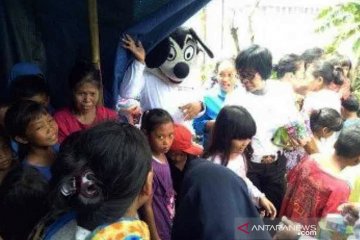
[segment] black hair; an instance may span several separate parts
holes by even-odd
[[[348,111],[353,112],[358,112],[359,110],[359,101],[354,95],[350,95],[348,98],[344,99],[341,100],[341,103],[342,107]]]
[[[349,71],[346,77],[350,77],[350,71],[352,68],[352,63],[349,57],[348,57],[344,55],[339,54],[335,54],[329,61],[335,68],[340,68],[342,69],[344,67],[349,67]]]
[[[352,68],[352,63],[350,58],[346,56],[342,56],[339,62],[340,62],[341,67],[345,67],[345,66],[349,67],[349,70],[353,69]]]
[[[5,117],[5,129],[7,133],[11,138],[20,137],[25,137],[28,126],[31,122],[40,118],[41,116],[49,114],[46,109],[42,104],[29,100],[24,100],[13,103],[7,111]],[[29,149],[27,144],[23,144],[19,143],[19,159],[23,159],[27,154]]]
[[[280,79],[284,77],[285,74],[289,72],[291,73],[295,73],[299,68],[299,63],[303,61],[300,56],[299,56],[295,54],[287,54],[280,59],[277,65],[274,66],[274,71],[276,71],[277,77],[278,78]]]
[[[44,106],[36,102],[29,100],[22,100],[24,101],[19,101],[11,105],[7,111],[5,117],[5,128],[9,135],[13,138],[17,136],[24,137],[26,133],[26,130],[30,122],[35,120],[44,115],[49,114]]]
[[[144,134],[134,126],[125,123],[111,122],[103,122],[88,130],[72,135],[64,141],[56,161],[52,168],[53,179],[51,183],[55,190],[53,196],[55,206],[62,208],[67,207],[74,209],[77,213],[77,219],[80,225],[90,230],[92,230],[100,225],[113,222],[121,218],[139,193],[146,182],[147,175],[151,170],[151,162],[152,156],[151,151]],[[85,172],[89,173],[90,184],[86,185],[79,183],[79,177],[83,176]],[[72,181],[75,181],[73,186]]]
[[[341,130],[343,125],[343,121],[340,114],[335,110],[331,108],[323,108],[321,109],[312,111],[310,115],[310,127],[313,132],[316,132],[320,130],[325,127],[332,131],[339,131]]]
[[[327,61],[316,61],[318,62],[314,62],[313,67],[312,75],[315,77],[322,77],[325,85],[331,85],[329,84],[334,83],[337,85],[342,85],[344,81],[344,79],[343,72],[341,68],[334,67],[334,66],[331,62]]]
[[[310,64],[320,59],[321,59],[324,54],[324,50],[323,49],[318,47],[314,47],[306,50],[301,54],[301,57],[304,61],[305,65],[305,69],[307,69]]]
[[[259,73],[263,80],[267,80],[270,77],[272,69],[272,55],[270,51],[266,48],[262,47],[258,45],[252,45],[238,54],[235,61],[236,69],[241,72],[243,70],[254,70]]]
[[[47,198],[49,191],[49,185],[45,178],[33,167],[21,165],[9,171],[0,186],[0,235],[5,239],[27,239],[27,237],[38,222],[47,212],[49,208],[48,205]]]
[[[360,156],[360,126],[356,125],[352,126],[350,126],[345,128],[341,131],[337,140],[334,146],[336,154],[343,157],[348,158],[352,158]]]
[[[206,158],[213,156],[220,153],[221,161],[222,165],[226,166],[229,161],[231,146],[231,140],[251,139],[256,133],[256,124],[250,113],[244,108],[240,106],[232,106],[226,106],[220,111],[218,115],[212,132],[210,145],[204,156]],[[252,154],[252,149],[250,144],[244,151],[247,159],[250,159]]]
[[[80,61],[75,64],[70,73],[69,78],[69,84],[70,88],[73,92],[80,86],[85,83],[90,83],[94,85],[99,89],[101,89],[100,75],[100,71],[94,67],[94,65],[88,62],[84,61]]]
[[[37,95],[41,95],[42,94],[46,96],[49,96],[49,89],[47,83],[44,78],[38,75],[25,75],[17,77],[14,81],[11,82],[10,89],[10,97],[13,102],[18,101],[24,99],[29,99]]]
[[[174,122],[171,116],[166,110],[158,108],[153,108],[155,109],[148,110],[144,112],[141,121],[141,129],[146,131],[147,135],[148,134],[155,130],[159,125],[171,122]]]

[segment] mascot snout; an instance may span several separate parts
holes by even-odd
[[[189,74],[190,69],[188,64],[184,62],[181,62],[176,64],[173,71],[176,77],[181,79],[186,78]]]

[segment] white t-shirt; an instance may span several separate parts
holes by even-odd
[[[316,92],[309,92],[306,96],[304,100],[304,102],[302,110],[303,111],[309,115],[314,110],[318,110],[322,108],[330,108],[334,109],[340,113],[341,109],[341,103],[340,94],[334,91],[327,89],[323,89]]]
[[[290,123],[290,122],[298,119],[299,114],[295,104],[295,97],[294,92],[290,85],[284,83],[277,80],[267,80],[265,83],[265,91],[263,95],[258,95],[248,92],[245,93],[241,96],[234,94],[225,100],[225,105],[239,105],[246,108],[255,120],[257,128],[256,134],[252,140],[252,146],[254,150],[253,157],[251,161],[259,163],[264,155],[277,155],[277,152],[281,149],[273,144],[271,140],[275,132],[278,128]]]
[[[251,182],[251,181],[246,175],[247,169],[243,155],[239,154],[235,159],[231,159],[228,163],[226,167],[233,171],[234,172],[240,177],[244,180],[247,186],[249,195],[252,200],[254,204],[254,205],[259,206],[259,198],[266,196]],[[208,160],[212,160],[215,164],[221,164],[221,159],[219,155],[216,155],[216,156],[208,158]]]

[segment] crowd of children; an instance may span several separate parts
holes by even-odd
[[[308,50],[301,55],[291,54],[284,56],[274,68],[271,52],[264,47],[253,45],[239,53],[236,59],[221,60],[217,67],[218,84],[205,95],[202,102],[203,108],[193,114],[195,135],[186,126],[175,123],[171,115],[163,109],[155,108],[143,112],[139,128],[132,122],[122,123],[118,113],[100,105],[101,86],[98,71],[90,64],[83,62],[76,63],[69,76],[69,85],[72,93],[71,106],[55,111],[50,104],[50,96],[45,77],[36,65],[28,63],[15,64],[10,74],[9,98],[0,103],[0,239],[117,239],[235,239],[236,218],[248,219],[261,224],[264,217],[274,224],[273,218],[284,216],[286,225],[291,220],[300,224],[317,224],[331,213],[350,214],[341,204],[348,201],[359,202],[360,174],[356,167],[360,162],[360,134],[359,101],[351,92],[351,63],[344,56],[336,56],[328,60],[322,50],[317,48]],[[242,236],[238,239],[271,239],[269,232],[259,232],[249,236]],[[351,206],[353,221],[359,217],[359,207],[352,202]],[[274,70],[278,79],[269,79]],[[274,236],[282,240],[281,231]],[[141,43],[133,54],[142,49]],[[199,144],[192,141],[200,138]],[[353,230],[358,235],[356,226]]]

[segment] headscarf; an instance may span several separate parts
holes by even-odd
[[[180,195],[180,204],[174,220],[172,235],[172,240],[193,239],[191,240],[201,239],[212,240],[217,239],[221,240],[234,239],[271,239],[270,235],[266,232],[260,231],[251,231],[251,229],[243,225],[249,223],[252,225],[264,225],[258,213],[248,195],[248,191],[245,182],[233,172],[225,167],[213,163],[203,159],[198,159],[195,161],[191,161],[187,167]],[[249,235],[237,228],[249,230]]]

